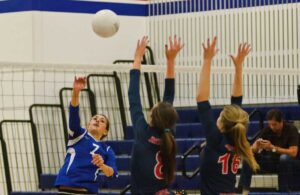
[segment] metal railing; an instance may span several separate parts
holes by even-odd
[[[40,183],[40,178],[39,176],[42,172],[38,141],[37,136],[36,128],[33,122],[28,120],[3,120],[0,124],[0,135],[1,145],[3,157],[3,162],[5,175],[7,195],[12,191],[18,191],[22,190],[29,191],[35,191],[39,189]]]

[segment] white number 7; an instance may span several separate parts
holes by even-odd
[[[95,146],[94,150],[93,150],[89,153],[92,155],[96,154],[95,153],[99,148],[99,146],[93,143],[94,148]],[[94,181],[98,180],[97,179],[98,174],[101,170],[98,168],[95,172],[95,176]]]
[[[99,146],[93,143],[94,148],[95,146],[94,150],[93,150],[89,153],[92,155],[96,154],[95,153],[99,148]]]

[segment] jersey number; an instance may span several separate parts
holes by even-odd
[[[222,174],[225,175],[223,174],[228,174],[228,165],[231,154],[229,153],[227,153],[219,157],[218,162],[219,163],[221,163],[222,167]],[[233,154],[233,157],[231,165],[231,171],[234,175],[235,174],[237,173],[240,162],[240,160],[239,156],[235,154],[234,156]]]
[[[90,154],[92,155],[96,154],[95,153],[99,148],[99,146],[98,145],[93,143],[94,148],[95,149],[91,151]],[[95,172],[94,174],[95,178],[94,176],[94,181],[96,181],[99,173],[101,172],[100,168],[98,168]]]
[[[162,180],[163,178],[162,168],[163,166],[161,159],[160,151],[159,150],[156,154],[156,164],[154,168],[154,174],[157,179]]]
[[[69,148],[67,151],[68,154],[70,154],[70,160],[67,168],[66,173],[67,174],[75,158],[76,154],[76,152],[74,148]],[[92,155],[96,154],[95,153],[99,148],[99,146],[98,145],[93,143],[94,149],[89,153]],[[98,168],[95,172],[94,175],[95,175],[94,180],[95,181],[96,181],[99,173],[100,172],[102,171]]]

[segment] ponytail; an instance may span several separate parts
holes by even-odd
[[[255,159],[249,142],[248,143],[246,132],[247,132],[247,128],[249,121],[249,117],[248,113],[236,105],[227,105],[229,106],[225,106],[220,117],[221,117],[221,121],[224,127],[224,132],[229,135],[230,139],[232,140],[235,147],[235,153],[241,156],[243,160],[245,160],[249,165],[254,172],[256,172],[259,168],[259,166]]]
[[[167,185],[169,185],[173,182],[175,178],[176,164],[176,145],[175,140],[171,132],[164,132],[161,137],[161,146],[160,144],[161,157],[163,166],[162,170],[165,181]]]
[[[178,118],[177,112],[171,104],[163,102],[159,102],[151,111],[151,119],[150,126],[154,127],[161,136],[160,152],[162,163],[162,169],[163,177],[167,186],[169,186],[173,182],[175,178],[176,164],[176,143],[173,135],[171,130],[175,125]]]
[[[254,157],[250,144],[247,139],[246,134],[246,129],[247,131],[245,124],[241,123],[238,122],[232,129],[232,133],[235,147],[236,153],[240,155],[241,156],[243,160],[245,160],[254,172],[256,172],[259,168],[259,166]]]

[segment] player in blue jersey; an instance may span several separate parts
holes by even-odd
[[[225,106],[216,122],[213,119],[212,110],[209,102],[211,65],[213,58],[217,52],[216,46],[217,38],[215,37],[211,43],[208,39],[207,44],[203,44],[203,59],[202,72],[201,70],[197,96],[197,100],[199,116],[206,138],[206,144],[201,162],[201,194],[204,195],[230,194],[235,192],[235,178],[241,159],[245,160],[248,163],[252,170],[256,171],[259,167],[254,157],[249,143],[247,140],[246,134],[249,118],[248,114],[240,107],[242,102],[242,65],[246,56],[247,56],[250,51],[250,44],[240,44],[237,55],[231,57],[235,67],[234,81],[232,90],[231,105]]]
[[[109,129],[109,119],[104,115],[100,114],[94,115],[85,129],[80,126],[79,109],[79,94],[86,84],[86,77],[75,78],[73,85],[73,90],[72,97],[69,109],[70,109],[69,126],[69,140],[67,146],[67,154],[63,165],[60,170],[55,183],[59,190],[59,194],[97,194],[100,183],[100,178],[99,174],[102,173],[108,177],[117,176],[117,170],[115,161],[115,155],[112,149],[101,141],[102,139],[106,137]]]
[[[174,87],[175,89],[174,72],[175,60],[176,56],[183,46],[180,40],[176,36],[173,38],[169,37],[169,46],[166,44],[165,53],[167,60],[167,68],[163,101],[156,104],[151,111],[149,124],[145,121],[140,98],[140,77],[141,61],[145,51],[148,41],[148,37],[144,37],[138,41],[134,59],[133,68],[130,72],[130,82],[128,94],[129,98],[131,118],[133,123],[134,133],[134,141],[131,164],[131,192],[135,195],[158,195],[173,194],[169,189],[170,184],[174,181],[176,168],[176,143],[172,132],[178,117],[176,111],[172,105],[174,98]]]

